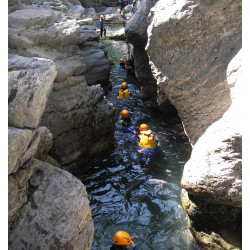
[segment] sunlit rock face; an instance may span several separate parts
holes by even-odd
[[[149,56],[153,74],[157,81],[157,84],[160,94],[159,100],[164,103],[165,99],[169,100],[176,108],[185,128],[185,130],[192,144],[196,143],[198,139],[212,123],[220,118],[231,104],[230,90],[227,83],[226,74],[227,66],[231,60],[241,48],[241,1],[184,1],[161,0],[156,3],[155,7],[151,9],[149,16],[148,40],[146,50]]]
[[[93,26],[85,25],[84,21],[75,19],[73,14],[66,11],[72,9],[68,1],[48,2],[39,1],[39,5],[23,5],[21,9],[9,14],[9,51],[14,54],[18,54],[27,57],[31,57],[46,58],[52,60],[55,64],[57,72],[50,95],[46,103],[46,107],[41,120],[41,125],[48,127],[53,136],[53,144],[50,152],[57,161],[64,167],[78,164],[79,160],[89,153],[99,152],[113,146],[113,129],[115,121],[115,110],[113,105],[105,98],[103,88],[107,89],[110,88],[109,78],[110,70],[110,61],[105,50],[103,45],[99,43],[99,35]],[[64,12],[60,11],[64,3],[69,5]],[[102,142],[106,140],[106,144]],[[34,114],[31,112],[30,116]]]
[[[241,91],[244,87],[241,80],[241,53],[238,53],[241,48],[242,37],[241,30],[241,1],[185,1],[159,0],[150,11],[148,18],[150,24],[148,28],[148,39],[146,49],[149,56],[150,65],[154,76],[157,81],[158,95],[158,103],[164,110],[165,102],[169,101],[175,106],[182,121],[186,133],[194,147],[191,158],[185,166],[181,183],[183,188],[182,200],[184,208],[190,218],[190,227],[197,240],[207,249],[228,249],[232,247],[241,247],[242,169],[242,138],[240,110]]]
[[[8,226],[9,248],[14,249],[46,249],[50,248],[91,249],[94,228],[89,203],[84,185],[76,178],[69,173],[59,168],[57,168],[45,162],[34,159],[37,158],[47,161],[47,155],[52,145],[53,136],[49,129],[40,125],[41,118],[45,109],[48,97],[50,93],[57,74],[55,63],[51,60],[42,58],[25,57],[12,54],[9,55],[8,76],[8,101],[9,107],[8,126]]]
[[[211,125],[199,139],[194,148],[190,159],[185,166],[181,183],[184,190],[185,197],[189,204],[185,209],[191,220],[191,227],[194,233],[206,248],[209,242],[216,248],[222,246],[226,248],[223,244],[223,241],[217,241],[219,237],[205,231],[205,227],[218,234],[233,246],[241,247],[242,208],[242,132],[243,116],[241,111],[242,105],[241,100],[246,87],[242,79],[242,74],[241,59],[242,55],[240,51],[230,63],[227,70],[227,80],[231,91],[232,103],[230,107],[220,119]],[[209,239],[208,241],[203,239]]]

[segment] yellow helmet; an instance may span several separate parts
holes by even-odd
[[[128,118],[129,117],[129,113],[128,110],[122,110],[121,114],[122,118]]]
[[[104,15],[101,15],[100,18],[103,19],[104,17]]]
[[[123,89],[126,89],[127,87],[127,83],[125,82],[124,81],[121,85],[122,90]]]
[[[141,124],[139,130],[142,131],[147,131],[148,129],[148,125],[146,124]]]
[[[131,243],[131,238],[129,234],[127,232],[123,231],[118,231],[114,236],[113,240],[116,246],[117,245],[130,245]]]
[[[121,9],[118,9],[118,13],[120,14],[121,13]]]
[[[124,59],[120,59],[120,63],[125,63],[125,60]]]

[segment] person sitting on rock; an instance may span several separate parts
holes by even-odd
[[[139,130],[132,125],[132,118],[131,120],[130,115],[128,111],[129,110],[124,110],[126,109],[122,110],[121,114],[121,118],[120,123],[122,124],[123,132],[127,133],[131,133],[130,132],[135,134],[139,132]]]
[[[134,250],[138,250],[138,249],[135,243],[132,239],[138,236],[133,236],[131,237],[127,232],[123,231],[119,231],[114,235],[114,239],[113,237],[114,244],[111,246],[110,250],[119,250],[123,249],[124,250],[129,249],[130,245]]]
[[[155,149],[158,143],[157,142],[151,130],[148,130],[148,125],[146,124],[141,124],[139,128],[140,132],[139,139],[140,140],[139,145],[139,146],[143,149],[138,151],[139,153],[146,152],[144,149]]]
[[[120,69],[126,70],[127,66],[124,59],[120,59]]]
[[[124,82],[121,84],[121,90],[119,90],[118,95],[117,99],[118,98],[119,99],[126,99],[130,98],[131,94],[131,93],[128,89],[127,84],[128,83]]]
[[[100,30],[100,35],[102,38],[103,31],[105,36],[106,36],[106,28],[104,28],[104,15],[101,15],[100,18],[99,26]]]

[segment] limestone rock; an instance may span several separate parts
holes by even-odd
[[[197,0],[189,1],[159,0],[151,11],[149,18],[151,23],[148,29],[148,41],[146,49],[150,59],[150,63],[154,76],[157,80],[157,84],[162,93],[176,108],[185,128],[185,130],[192,144],[196,143],[198,139],[212,123],[219,119],[229,107],[231,103],[230,92],[226,77],[226,73],[227,65],[236,54],[241,47],[241,1],[195,1]]]
[[[126,38],[124,28],[121,29],[117,31],[107,35],[108,38],[114,40],[126,40]]]
[[[10,229],[15,221],[17,220],[21,213],[21,209],[28,199],[28,192],[29,180],[31,176],[33,173],[33,168],[30,167],[30,163],[33,161],[30,161],[27,168],[19,168],[17,172],[8,175],[8,224],[9,232],[10,234]]]
[[[26,161],[30,161],[37,150],[40,139],[40,134],[35,130],[33,131],[29,129],[20,129],[12,127],[8,127],[8,174],[10,174],[16,172],[19,167],[23,165]]]
[[[125,30],[126,37],[128,42],[132,44],[134,48],[133,52],[135,72],[136,77],[141,86],[141,94],[143,102],[148,102],[150,107],[155,107],[157,102],[156,103],[157,90],[156,81],[153,76],[151,69],[149,65],[149,60],[148,55],[145,50],[145,47],[147,43],[147,31],[148,25],[147,18],[151,8],[153,7],[157,0],[143,0],[137,3],[137,10],[130,20],[126,25]]]
[[[227,70],[228,83],[231,88],[231,93],[233,102],[229,109],[225,113],[221,119],[211,125],[199,139],[194,148],[190,159],[185,166],[181,183],[183,188],[187,191],[193,203],[187,210],[187,212],[194,225],[193,231],[206,228],[217,227],[215,226],[226,224],[229,229],[237,228],[235,236],[240,234],[239,228],[241,228],[242,190],[242,130],[243,118],[241,112],[240,113],[242,94],[245,88],[244,82],[241,78],[241,51],[236,56],[230,63]]]
[[[28,6],[24,9],[11,13],[9,19],[9,41],[10,51],[26,57],[34,57],[47,58],[54,61],[57,71],[57,75],[50,95],[46,107],[41,124],[49,129],[53,135],[54,139],[53,145],[50,153],[54,153],[56,158],[60,165],[72,163],[87,153],[90,144],[97,145],[101,134],[105,137],[112,135],[115,112],[113,105],[104,99],[104,94],[100,87],[97,88],[100,93],[100,98],[95,99],[96,93],[97,92],[86,86],[100,83],[102,87],[106,89],[110,87],[109,77],[110,71],[110,62],[103,45],[99,43],[99,35],[96,31],[96,27],[86,25],[80,20],[72,19],[65,13],[52,9],[52,6],[60,6],[65,2],[59,1],[60,2],[51,1],[45,6],[41,0],[39,8],[36,4]],[[108,126],[102,128],[103,134],[99,128],[101,123],[93,125],[98,116],[95,111],[99,101],[104,106],[106,117],[108,122]],[[88,8],[88,13],[94,13],[94,9]],[[96,136],[91,136],[93,132]],[[46,160],[45,155],[42,159]]]
[[[222,204],[229,206],[242,207],[242,136],[241,125],[243,122],[241,114],[239,111],[242,89],[241,72],[241,61],[238,59],[241,58],[241,53],[238,53],[229,66],[228,70],[229,84],[231,82],[233,102],[229,110],[225,113],[221,119],[208,128],[201,138],[198,141],[192,153],[191,158],[185,166],[183,174],[182,185],[188,192],[194,195],[202,197],[211,203]],[[238,64],[233,64],[235,60]]]
[[[77,179],[67,172],[35,159],[30,167],[33,173],[31,177],[29,173],[22,179],[29,179],[29,185],[26,190],[26,196],[23,194],[25,202],[22,206],[20,216],[10,225],[9,236],[9,247],[12,249],[76,249],[80,249],[84,250],[91,249],[92,240],[94,233],[94,227],[86,191],[82,183]],[[18,183],[12,180],[10,189],[18,190]],[[9,211],[13,211],[12,203]]]
[[[25,127],[32,128],[36,128],[40,121],[42,114],[44,111],[47,99],[52,87],[53,82],[56,76],[56,69],[54,64],[51,60],[36,58],[26,58],[14,55],[9,55],[9,62],[8,71],[9,69],[8,78],[9,87],[8,90],[8,119],[9,125],[21,128]]]
[[[51,132],[50,132],[48,128],[44,127],[39,127],[38,130],[39,136],[40,134],[40,139],[39,144],[37,148],[37,150],[34,155],[34,158],[38,159],[42,161],[46,161],[50,149],[51,149],[53,141],[53,136]]]
[[[75,5],[68,10],[69,15],[70,13],[72,17],[76,19],[80,19],[82,15],[83,16],[86,12],[86,10],[80,5]]]
[[[110,14],[105,14],[105,15],[104,19],[105,23],[112,24],[121,24],[123,23],[123,19],[122,19],[120,14],[118,13],[114,13]]]

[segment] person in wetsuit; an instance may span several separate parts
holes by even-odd
[[[134,250],[138,250],[138,248],[135,244],[128,233],[124,231],[119,231],[114,235],[113,242],[114,240],[114,244],[111,246],[110,250],[119,250],[123,249],[124,250],[129,249],[130,245]]]
[[[106,37],[106,28],[104,26],[104,15],[101,15],[100,18],[99,26],[100,30],[100,35],[102,38],[103,32],[105,37]]]
[[[125,60],[124,59],[120,59],[120,69],[126,70],[127,66]]]
[[[122,124],[123,132],[127,133],[131,133],[130,132],[135,134],[139,132],[139,130],[132,125],[132,119],[130,117],[128,110],[122,110],[121,114],[121,118],[120,123]]]

